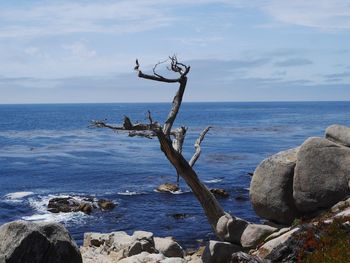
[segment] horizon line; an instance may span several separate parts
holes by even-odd
[[[171,101],[167,102],[163,101],[145,102],[137,101],[132,101],[130,102],[31,102],[9,103],[0,103],[1,106],[6,105],[57,105],[78,104],[162,104],[171,103]],[[296,103],[319,102],[350,102],[350,100],[274,100],[268,101],[270,100],[259,100],[253,101],[255,100],[247,101],[249,100],[245,101],[185,101],[181,102],[184,104],[191,103]]]

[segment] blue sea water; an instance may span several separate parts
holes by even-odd
[[[121,123],[124,115],[130,116],[133,121],[145,121],[147,109],[151,111],[155,120],[161,121],[166,118],[170,105],[166,103],[157,104],[74,104],[40,105],[0,105],[0,224],[17,219],[61,222],[68,228],[77,242],[81,244],[84,232],[94,231],[107,232],[122,230],[130,233],[136,230],[144,230],[154,232],[156,236],[174,236],[184,247],[196,247],[200,241],[209,239],[212,235],[210,227],[199,204],[187,186],[181,181],[182,194],[163,194],[153,191],[157,186],[165,182],[176,182],[176,172],[160,151],[158,141],[142,138],[131,138],[122,133],[116,133],[110,130],[89,128],[90,120],[106,119],[113,123]],[[195,167],[199,176],[210,188],[225,188],[230,194],[229,199],[219,199],[225,210],[239,217],[255,222],[260,221],[252,209],[248,197],[250,179],[249,175],[264,158],[276,152],[300,145],[308,136],[323,136],[326,127],[334,123],[350,125],[350,102],[266,102],[262,103],[183,103],[176,125],[184,125],[189,127],[183,153],[188,160],[194,152],[193,144],[199,133],[208,125],[213,126],[202,144],[202,155]],[[119,206],[112,211],[106,212],[97,211],[88,216],[82,213],[52,214],[46,211],[47,201],[52,197],[65,195],[84,196],[92,196],[114,200]],[[185,219],[174,219],[171,214],[184,213],[188,215]]]

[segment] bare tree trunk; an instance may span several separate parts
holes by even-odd
[[[192,190],[194,194],[200,203],[203,208],[208,220],[214,231],[216,234],[216,228],[218,221],[225,213],[221,206],[213,195],[204,184],[201,183],[196,173],[182,155],[173,149],[171,143],[165,136],[162,132],[158,132],[157,136],[161,146],[161,149],[169,161],[175,168],[178,174],[182,177]]]
[[[247,223],[247,222],[231,216],[224,212],[224,211],[214,196],[204,184],[199,179],[193,167],[200,155],[201,151],[200,145],[210,128],[209,126],[201,133],[195,144],[195,153],[189,162],[182,156],[182,147],[187,129],[186,127],[181,127],[173,130],[172,128],[180,108],[187,82],[187,75],[190,71],[190,67],[178,62],[176,56],[169,57],[170,63],[169,70],[179,74],[180,78],[166,78],[156,72],[156,66],[167,61],[157,63],[153,69],[153,75],[145,74],[140,70],[138,61],[137,59],[135,69],[138,73],[138,77],[150,80],[168,83],[179,83],[178,90],[173,100],[171,109],[163,126],[153,120],[149,111],[148,114],[149,124],[141,124],[143,123],[132,124],[131,120],[127,117],[124,118],[123,126],[114,126],[101,121],[93,121],[93,126],[101,128],[109,128],[115,130],[129,132],[129,136],[138,136],[150,138],[157,137],[162,151],[166,157],[176,170],[178,176],[182,177],[190,188],[200,203],[214,232],[220,240],[232,241],[236,243],[240,243],[240,236]],[[238,229],[238,231],[232,231],[232,229]],[[170,136],[174,137],[173,142]]]

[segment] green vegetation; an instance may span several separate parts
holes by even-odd
[[[306,231],[300,237],[303,242],[303,246],[299,253],[298,258],[298,263],[323,263],[321,262],[330,263],[350,263],[350,225],[349,223],[350,217],[349,217],[335,219],[331,224],[321,223],[317,226],[317,233],[315,233],[315,230],[311,228]]]

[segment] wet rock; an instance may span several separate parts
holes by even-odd
[[[72,212],[76,212],[80,211],[80,209],[81,201],[72,197],[56,197],[58,198],[53,198],[49,200],[48,207],[48,211],[52,212],[53,213],[57,213],[61,212],[65,213]]]
[[[104,199],[102,199],[98,201],[98,206],[101,208],[99,209],[106,210],[112,210],[116,206],[112,201]]]
[[[66,229],[62,225],[55,223],[36,223],[24,221],[15,221],[2,225],[0,228],[0,262],[7,262],[36,263],[42,262],[59,263],[82,263],[82,258],[78,248]],[[1,261],[1,256],[4,258]]]
[[[225,198],[229,197],[229,193],[224,189],[216,188],[212,188],[214,189],[210,189],[210,192],[214,194],[216,197],[220,197]]]
[[[175,192],[180,190],[179,186],[176,184],[170,183],[166,183],[164,184],[163,184],[159,186],[158,186],[156,190],[159,192]]]
[[[93,209],[93,205],[89,203],[82,203],[81,205],[80,203],[79,210],[87,214],[90,214],[91,213]]]
[[[88,214],[92,213],[94,209],[98,207],[103,210],[109,210],[113,209],[116,205],[112,201],[104,199],[99,200],[96,205],[95,199],[91,197],[57,197],[49,200],[48,207],[48,211],[54,213],[58,213],[63,212],[61,213],[76,212],[83,212]]]
[[[256,169],[253,176],[250,187],[250,198],[255,212],[260,216],[273,221],[284,224],[290,224],[298,215],[298,211],[295,205],[293,197],[293,186],[294,170],[296,163],[299,148],[296,148],[280,152],[262,161]]]

